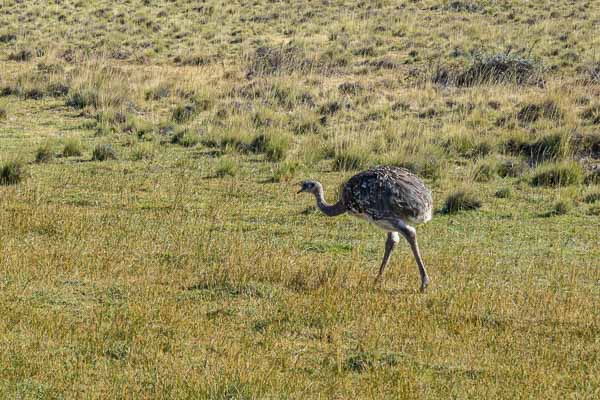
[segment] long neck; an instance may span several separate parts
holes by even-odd
[[[318,208],[326,215],[332,217],[337,216],[343,213],[347,210],[341,199],[336,203],[332,205],[328,204],[324,198],[323,188],[319,188],[319,190],[315,194],[316,199]]]

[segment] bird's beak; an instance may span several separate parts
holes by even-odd
[[[296,193],[298,194],[302,193],[304,191],[302,188]]]

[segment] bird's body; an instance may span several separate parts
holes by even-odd
[[[327,204],[324,198],[322,185],[316,181],[303,181],[300,192],[310,192],[315,195],[318,207],[328,216],[335,216],[346,212],[356,217],[363,218],[388,232],[384,256],[377,279],[381,278],[392,251],[399,240],[399,234],[405,237],[410,245],[418,265],[421,277],[421,290],[425,289],[430,281],[422,261],[416,239],[416,230],[407,223],[417,224],[429,221],[432,216],[432,199],[431,192],[417,176],[403,168],[387,166],[380,166],[357,174],[352,177],[343,185],[340,199],[333,205]]]
[[[386,221],[390,220],[394,221],[400,218],[409,223],[423,223],[429,221],[432,215],[432,200],[431,193],[419,178],[404,168],[383,166],[362,172],[350,178],[343,186],[341,198],[350,214],[365,218],[386,230],[396,231],[395,227],[388,230],[389,225]]]

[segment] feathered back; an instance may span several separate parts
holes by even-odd
[[[349,212],[361,215],[365,215],[375,220],[395,219],[399,218],[416,223],[428,222],[431,218],[433,204],[431,192],[418,177],[406,169],[398,167],[386,166],[380,166],[360,173],[350,178],[343,187],[342,194],[342,200]]]

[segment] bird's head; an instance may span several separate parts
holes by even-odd
[[[296,193],[301,193],[305,192],[314,194],[318,193],[319,189],[323,186],[317,181],[311,180],[305,180],[307,181],[302,181],[300,184],[300,190]]]

